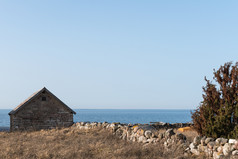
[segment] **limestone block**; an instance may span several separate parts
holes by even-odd
[[[232,150],[232,155],[234,156],[238,156],[238,150],[234,150],[233,152]]]
[[[147,132],[146,130],[144,134],[146,138],[149,138],[154,137],[154,136],[150,130],[147,130]]]
[[[192,142],[189,146],[190,149],[196,149],[198,147],[193,143]]]
[[[141,143],[147,143],[147,138],[143,136],[141,136],[138,138],[138,142]]]
[[[204,136],[202,137],[200,143],[201,141],[201,145],[205,146],[206,144],[205,145],[206,136]]]
[[[164,136],[164,134],[163,133],[159,133],[158,135],[158,139],[162,139]]]
[[[226,143],[223,147],[223,154],[226,156],[230,155],[232,150],[232,145],[228,143]]]
[[[201,142],[201,136],[196,136],[193,141],[194,145],[199,145]]]
[[[196,149],[191,149],[190,151],[194,154],[198,156],[199,154],[200,156],[200,152]]]
[[[207,144],[212,141],[214,141],[214,139],[209,137],[205,139],[205,144]]]
[[[217,146],[224,145],[228,142],[228,139],[222,138],[217,138],[215,141],[215,143]]]
[[[165,133],[165,137],[168,138],[169,138],[173,135],[175,134],[173,130],[174,129],[168,129]]]
[[[236,139],[229,139],[229,142],[227,143],[234,144],[237,142]]]
[[[213,149],[214,145],[215,147],[215,143],[216,142],[212,141],[208,143],[207,146],[209,149]]]
[[[217,152],[221,152],[222,154],[223,150],[223,146],[219,146],[217,149]]]

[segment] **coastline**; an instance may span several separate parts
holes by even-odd
[[[0,127],[0,132],[7,131],[11,130],[10,129],[10,127]]]

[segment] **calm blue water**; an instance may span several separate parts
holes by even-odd
[[[155,110],[149,109],[144,109],[146,110],[138,109],[75,109],[76,114],[77,113],[74,117],[74,122],[84,121],[97,122],[102,122],[106,121],[112,123],[110,122],[131,123],[139,123],[160,122],[177,123],[184,122],[182,123],[188,122],[192,121],[191,120],[190,110],[171,110],[153,109]],[[8,114],[11,110],[9,109],[0,109],[0,127],[9,127],[10,120]]]

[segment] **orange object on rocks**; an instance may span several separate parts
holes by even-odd
[[[183,132],[187,131],[191,131],[193,129],[190,127],[182,127],[184,128],[179,128],[178,131]]]

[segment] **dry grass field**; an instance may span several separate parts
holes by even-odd
[[[130,142],[122,140],[113,135],[106,130],[100,130],[96,129],[92,130],[77,130],[73,128],[65,128],[67,129],[56,130],[58,129],[41,131],[31,132],[13,132],[15,133],[0,132],[0,158],[3,159],[90,159],[94,158],[99,159],[101,158],[106,159],[159,159],[165,158],[166,159],[171,159],[178,158],[176,159],[189,158],[195,158],[194,156],[190,156],[184,157],[183,153],[178,149],[176,145],[168,151],[165,150],[163,145],[158,144],[152,144],[145,146],[143,144],[135,143]]]

